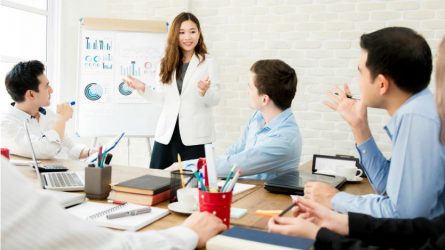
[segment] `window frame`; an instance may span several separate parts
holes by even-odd
[[[41,62],[45,65],[45,72],[51,82],[54,92],[53,97],[56,101],[51,103],[57,103],[60,95],[60,86],[59,82],[60,76],[60,29],[60,6],[61,8],[60,0],[46,0],[47,4],[47,9],[45,10],[21,4],[6,0],[2,0],[1,3],[2,6],[15,9],[33,14],[42,15],[46,17],[46,61]],[[0,63],[8,63],[15,64],[21,61],[33,60],[35,58],[27,58],[15,57],[0,55]]]

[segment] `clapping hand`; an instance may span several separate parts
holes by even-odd
[[[352,98],[352,95],[348,85],[346,83],[342,91],[339,87],[340,86],[336,86],[334,90],[327,91],[327,95],[329,99],[324,101],[324,105],[325,105],[333,110],[338,112],[351,127],[353,127],[360,123],[363,120],[367,120],[367,110],[365,105],[359,100]]]
[[[326,106],[339,113],[343,118],[351,127],[357,144],[361,144],[369,138],[371,137],[371,133],[368,122],[367,117],[367,106],[360,100],[354,99],[347,84],[345,84],[342,91],[338,86],[335,89],[328,92],[327,95],[329,99],[323,102]]]
[[[348,215],[338,213],[331,210],[316,202],[303,198],[299,198],[294,201],[296,205],[292,210],[294,217],[275,217],[270,219],[268,225],[268,231],[287,235],[298,236],[313,239],[315,239],[317,234],[321,227],[324,227],[337,233],[343,235],[349,235]]]

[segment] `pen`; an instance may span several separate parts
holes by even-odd
[[[198,183],[199,182],[201,186],[201,190],[208,192],[207,191],[207,190],[203,182],[201,177],[202,175],[202,173],[199,177],[198,175],[198,171],[196,171],[195,173],[194,171],[194,176],[198,179]]]
[[[135,216],[141,214],[150,213],[151,211],[151,207],[146,207],[148,208],[144,208],[127,211],[118,213],[110,214],[105,217],[108,219],[113,219],[125,217],[130,216]]]
[[[356,100],[360,100],[358,98],[354,98],[352,95],[348,94],[346,94],[346,97],[350,99]],[[336,92],[334,94],[338,96],[340,94]]]
[[[103,147],[101,145],[99,148],[98,155],[97,159],[98,167],[100,167],[100,165],[102,154]]]
[[[178,161],[180,174],[181,184],[182,188],[186,187],[185,186],[185,184],[183,174],[182,163],[181,158],[179,152],[177,156]]]
[[[293,207],[297,204],[293,203],[289,206],[278,215],[280,217],[284,215],[293,208]]]
[[[113,156],[111,153],[109,153],[106,155],[105,164],[109,165]]]
[[[100,167],[103,168],[107,153],[106,151],[105,153],[103,153],[101,158],[102,158],[100,163]]]
[[[226,186],[229,182],[231,178],[236,167],[236,165],[234,165],[230,171],[223,186],[220,191],[223,192],[224,192]]]
[[[240,176],[240,170],[238,170],[235,174],[233,178],[228,185],[225,190],[221,190],[224,192],[232,192],[232,191],[234,188],[238,179]]]
[[[187,187],[187,186],[193,179],[194,177],[195,179],[195,175],[193,172],[193,174],[185,184],[185,187]],[[198,172],[197,170],[196,172]]]

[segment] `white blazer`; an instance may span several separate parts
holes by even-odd
[[[162,103],[162,110],[157,125],[155,135],[155,140],[163,144],[168,144],[172,137],[176,121],[179,116],[179,128],[182,141],[184,145],[189,146],[209,143],[213,142],[215,137],[213,116],[212,115],[212,107],[219,103],[220,96],[218,88],[218,78],[216,66],[214,60],[207,54],[204,62],[199,63],[198,57],[194,54],[191,59],[184,78],[181,96],[179,93],[176,81],[175,72],[173,72],[172,81],[170,84],[161,84],[158,71],[157,76],[157,82],[155,86],[146,86],[145,92],[140,94],[146,98],[152,100]],[[204,96],[199,95],[197,84],[199,80],[204,80],[208,76],[211,81],[210,87]]]

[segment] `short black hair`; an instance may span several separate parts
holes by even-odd
[[[5,81],[6,90],[14,101],[19,102],[23,102],[25,99],[25,94],[28,90],[39,91],[39,82],[38,77],[44,72],[45,68],[42,62],[35,60],[31,60],[33,61],[20,62],[11,69],[6,76]]]
[[[256,75],[254,83],[260,94],[266,94],[272,99],[275,105],[284,110],[290,107],[293,99],[295,97],[297,86],[297,76],[295,70],[283,61],[276,59],[272,60],[259,60],[253,64],[250,70]]]
[[[374,79],[380,74],[390,78],[402,90],[414,94],[419,92],[426,88],[430,81],[432,70],[432,55],[431,50],[426,41],[420,34],[411,29],[403,27],[387,27],[371,33],[362,35],[360,41],[361,48],[367,51],[368,55],[366,65],[370,70],[372,79]]]

